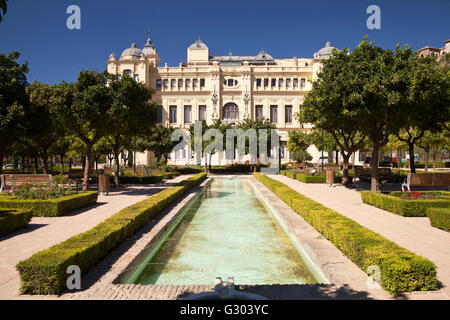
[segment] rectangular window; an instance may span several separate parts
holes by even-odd
[[[269,83],[269,79],[264,79],[264,87],[267,87]]]
[[[255,108],[255,118],[258,120],[262,120],[263,118],[263,106],[261,105],[256,105]]]
[[[287,147],[286,149],[287,142],[285,141],[280,141],[281,159],[282,157],[283,159],[286,158],[286,153],[287,155],[286,151]]]
[[[177,106],[171,105],[169,109],[169,122],[172,123],[176,123],[177,121]]]
[[[293,87],[298,87],[298,79],[296,78],[294,79],[293,80]]]
[[[270,119],[271,123],[277,123],[278,121],[277,117],[278,115],[277,110],[277,106],[275,105],[271,105],[270,108]]]
[[[291,85],[291,79],[286,79],[286,87],[290,87]]]
[[[168,88],[169,84],[168,79],[164,79],[164,88]]]
[[[274,87],[276,86],[276,79],[271,79],[271,86]]]
[[[162,85],[161,79],[157,79],[156,82],[156,88],[159,89],[161,88],[161,83]]]
[[[204,105],[200,105],[199,108],[199,120],[206,120],[206,106]]]
[[[304,87],[306,82],[306,79],[302,78],[300,84],[301,87]]]
[[[175,79],[171,79],[171,86],[172,88],[176,87],[176,80]]]
[[[285,108],[285,123],[292,123],[292,105],[286,105]]]
[[[191,113],[192,109],[191,105],[185,105],[184,108],[184,122],[187,123],[191,123]]]
[[[205,79],[200,79],[200,87],[205,87]]]
[[[191,80],[190,79],[186,79],[185,81],[185,85],[186,87],[190,87],[191,85]]]
[[[163,106],[159,105],[158,107],[157,105],[157,121],[158,123],[162,123],[162,122]]]
[[[193,87],[197,87],[198,85],[198,79],[193,79]]]
[[[138,74],[134,74],[134,80],[137,82],[139,82],[139,75]]]
[[[179,79],[178,82],[178,87],[181,88],[183,87],[183,79]]]
[[[284,85],[284,79],[280,78],[279,81],[279,87],[283,87]]]
[[[261,79],[256,79],[256,87],[261,87]]]

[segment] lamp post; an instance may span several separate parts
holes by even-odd
[[[133,163],[133,172],[136,172],[136,137],[134,137],[134,148]]]
[[[324,138],[323,127],[321,130],[321,148],[322,154],[321,161],[322,171],[324,171]]]

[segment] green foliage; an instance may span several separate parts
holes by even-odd
[[[32,210],[22,209],[8,209],[0,208],[0,235],[6,234],[13,231],[23,227],[28,224],[31,219],[32,215]]]
[[[10,152],[12,147],[17,140],[24,132],[25,128],[24,124],[27,120],[29,105],[25,89],[27,82],[26,73],[29,71],[27,62],[22,65],[16,62],[20,56],[19,52],[14,51],[7,55],[0,53],[0,174],[2,171],[3,159],[6,152]]]
[[[73,265],[79,266],[82,273],[86,272],[111,251],[135,233],[141,227],[188,190],[206,178],[206,174],[200,173],[139,202],[132,205],[120,211],[88,231],[75,236],[46,250],[37,253],[28,259],[18,263],[16,267],[20,274],[21,282],[20,293],[25,294],[60,294],[66,285],[66,281],[69,275],[66,271],[68,266]]]
[[[448,208],[428,208],[427,211],[427,215],[429,218],[432,226],[438,228],[439,228],[448,232],[450,232],[450,209]]]
[[[172,152],[173,148],[178,144],[178,141],[171,141],[172,134],[175,129],[170,126],[157,125],[138,137],[137,142],[137,150],[142,152],[146,150],[152,151],[155,155],[155,160],[160,161],[163,156],[167,161],[168,154]]]
[[[439,199],[431,200],[406,200],[399,197],[400,192],[393,192],[389,195],[378,192],[370,191],[361,191],[361,198],[363,202],[390,212],[400,215],[410,217],[423,217],[427,216],[427,209],[431,207],[450,207],[450,197],[449,199],[450,192],[431,192],[434,194],[439,194]],[[426,194],[430,192],[420,192]]]
[[[396,296],[403,292],[419,290],[436,290],[437,283],[436,274],[436,266],[430,261],[413,253],[406,249],[399,246],[378,234],[360,225],[354,221],[298,193],[282,183],[260,174],[254,176],[260,181],[332,243],[345,255],[365,272],[369,266],[374,265],[379,266],[381,273],[381,286],[392,295]]]
[[[29,208],[33,210],[33,216],[37,216],[56,217],[72,211],[78,209],[91,205],[97,201],[98,191],[85,191],[79,193],[54,199],[44,200],[20,200],[13,197],[3,196],[0,197],[0,208]]]

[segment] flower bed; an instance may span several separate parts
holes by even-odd
[[[450,208],[428,208],[427,210],[427,214],[433,227],[439,228],[448,232],[450,231]]]
[[[0,235],[6,234],[23,227],[28,224],[31,219],[32,215],[32,210],[28,209],[5,209],[3,207],[0,211]]]
[[[83,274],[92,267],[112,250],[136,232],[141,227],[182,195],[188,190],[202,181],[206,178],[206,174],[200,173],[141,201],[134,204],[118,212],[93,228],[69,239],[46,250],[36,253],[31,257],[18,263],[16,267],[20,274],[21,282],[20,293],[25,294],[60,294],[66,285],[66,280],[71,275],[66,272],[68,266],[73,265],[79,266]]]
[[[15,199],[28,200],[46,200],[59,198],[71,195],[76,193],[72,190],[69,183],[61,186],[58,183],[60,179],[58,176],[58,180],[57,184],[38,184],[31,182],[26,182],[18,184],[15,184],[7,190],[3,190],[2,195],[7,196],[14,197]]]
[[[436,266],[429,260],[419,256],[406,249],[399,246],[378,234],[362,226],[350,219],[295,191],[282,183],[260,174],[255,174],[255,178],[261,182],[330,241],[352,261],[366,272],[369,266],[374,265],[379,266],[381,273],[381,286],[392,295],[397,295],[403,292],[419,290],[436,290],[437,281],[436,276]]]
[[[404,216],[427,217],[427,209],[433,207],[450,207],[450,192],[440,191],[422,192],[418,195],[414,196],[401,192],[393,192],[389,194],[384,194],[379,192],[369,191],[361,191],[361,198],[363,202],[396,214]],[[409,196],[410,200],[407,200]]]
[[[98,193],[97,191],[85,191],[74,194],[46,200],[23,199],[13,196],[6,196],[4,195],[0,196],[0,208],[28,208],[33,210],[33,216],[44,216],[53,217],[62,215],[71,211],[91,205],[97,201]]]

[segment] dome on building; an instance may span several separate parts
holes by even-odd
[[[329,42],[327,42],[324,47],[314,54],[314,58],[325,58],[325,59],[329,57],[335,47],[331,46],[331,43]]]
[[[138,59],[144,56],[142,51],[140,49],[136,48],[136,44],[134,43],[132,43],[131,47],[127,49],[125,49],[122,53],[121,57],[130,56],[133,58],[137,58]]]
[[[152,43],[150,38],[148,38],[146,44],[145,43],[143,50],[142,48],[142,53],[144,53],[146,55],[151,55],[156,53],[154,45]]]
[[[267,51],[261,50],[255,58],[255,60],[273,60],[273,57],[266,52]]]
[[[188,47],[191,49],[208,49],[208,48],[205,43],[201,42],[203,41],[199,39],[197,40],[193,44]]]

